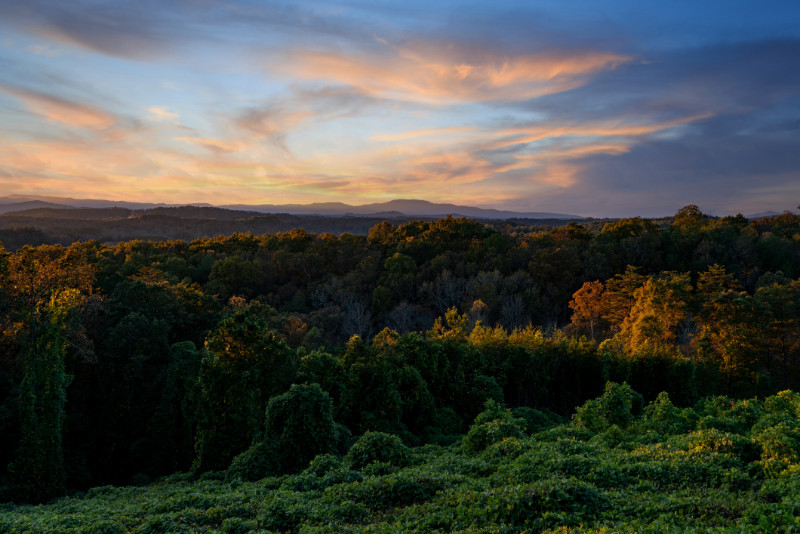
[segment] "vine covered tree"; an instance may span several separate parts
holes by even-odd
[[[66,371],[65,358],[69,342],[77,337],[80,331],[79,312],[90,294],[93,281],[93,272],[77,248],[48,247],[39,249],[26,248],[11,258],[5,291],[12,297],[17,306],[12,313],[13,319],[12,327],[23,341],[22,376],[19,388],[19,445],[16,456],[9,466],[9,476],[17,498],[24,501],[39,502],[64,493],[66,488],[66,471],[64,465],[63,436],[66,396],[70,378]]]

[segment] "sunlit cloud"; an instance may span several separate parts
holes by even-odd
[[[526,144],[547,139],[567,136],[594,137],[626,137],[635,138],[665,131],[673,128],[690,124],[714,116],[710,111],[695,115],[662,122],[637,124],[629,123],[622,119],[614,119],[605,121],[589,122],[574,124],[538,124],[505,129],[498,131],[495,135],[498,139],[486,144],[485,149],[497,149],[520,144]]]
[[[115,124],[118,120],[112,114],[93,106],[72,101],[67,99],[21,87],[6,85],[0,85],[0,91],[14,96],[21,100],[29,110],[51,122],[57,122],[71,127],[86,128],[98,130],[108,128]]]
[[[386,134],[373,136],[372,140],[384,142],[388,142],[403,141],[423,137],[438,136],[444,136],[464,134],[468,134],[476,131],[476,127],[446,127],[444,128],[435,128],[416,130],[395,134]]]
[[[296,107],[295,108],[265,106],[247,108],[239,113],[233,118],[232,123],[236,128],[243,130],[257,137],[266,137],[283,135],[310,119],[314,114],[309,110]]]
[[[631,60],[631,57],[607,52],[587,50],[499,56],[488,54],[471,59],[452,49],[428,50],[425,55],[410,48],[387,48],[382,54],[367,55],[347,54],[327,51],[303,50],[289,51],[275,66],[282,72],[301,79],[330,81],[355,87],[368,94],[384,98],[413,101],[437,105],[446,105],[461,102],[479,102],[497,100],[522,100],[565,91],[581,86],[592,74],[612,69]]]
[[[240,152],[248,146],[244,143],[233,140],[216,139],[212,138],[190,137],[175,137],[174,140],[180,141],[201,147],[216,153],[225,154],[229,153]]]
[[[180,118],[177,113],[169,111],[164,107],[151,107],[147,109],[147,110],[153,120],[160,121],[175,121]]]

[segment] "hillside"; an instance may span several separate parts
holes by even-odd
[[[287,232],[295,228],[302,228],[311,233],[330,233],[336,235],[343,233],[366,235],[372,227],[384,221],[399,224],[427,218],[398,212],[383,212],[370,215],[301,215],[286,213],[268,213],[204,206],[188,206],[156,207],[145,209],[132,209],[120,207],[105,207],[83,208],[67,206],[56,207],[36,201],[10,205],[24,208],[0,213],[0,241],[11,251],[26,244],[33,245],[60,243],[66,245],[79,240],[95,240],[106,243],[115,243],[134,239],[157,240],[181,239],[189,241],[195,239],[248,232],[256,234]],[[564,219],[517,219],[508,223],[520,227],[545,227],[564,224]],[[491,224],[503,224],[504,220],[486,220]]]

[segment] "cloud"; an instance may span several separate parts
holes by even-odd
[[[179,119],[179,115],[166,109],[165,107],[151,107],[146,110],[149,112],[153,119],[159,122],[164,121],[172,122]]]
[[[246,144],[236,140],[228,140],[211,138],[193,137],[175,137],[174,140],[181,141],[204,148],[218,154],[226,154],[240,152],[246,148]]]
[[[51,57],[57,57],[61,55],[62,51],[59,49],[54,48],[44,45],[30,45],[27,49],[34,54],[42,56]]]
[[[380,54],[346,54],[328,51],[296,50],[287,51],[274,67],[283,73],[304,80],[314,80],[344,84],[374,97],[439,105],[469,102],[524,100],[569,90],[583,85],[590,76],[604,70],[613,69],[631,60],[628,56],[592,50],[534,53],[505,56],[486,54],[480,57],[468,57],[462,52],[451,48],[427,49],[424,53],[413,48],[387,48]]]
[[[373,136],[372,139],[376,141],[389,142],[403,141],[416,138],[423,137],[435,136],[439,137],[454,134],[459,134],[472,133],[476,131],[476,127],[445,127],[443,128],[433,128],[409,131],[397,134],[386,134]]]
[[[71,127],[85,128],[93,130],[103,130],[109,128],[118,122],[114,115],[96,107],[75,102],[67,99],[21,87],[4,84],[0,84],[0,91],[14,96],[21,100],[29,110],[51,122],[56,122]]]
[[[49,2],[45,0],[30,0],[24,3],[10,4],[0,8],[0,15],[15,26],[26,27],[39,36],[55,42],[69,45],[104,54],[138,60],[162,57],[171,49],[174,41],[175,25],[170,29],[170,21],[165,19],[166,11],[147,9],[144,5],[112,3],[93,3],[89,5],[79,0],[67,3]]]
[[[309,119],[312,115],[308,110],[286,107],[280,107],[268,104],[263,106],[249,107],[239,112],[232,122],[235,127],[253,134],[257,137],[271,137],[282,136],[295,127]]]
[[[712,115],[709,112],[662,122],[648,122],[651,118],[645,115],[631,120],[620,118],[594,122],[571,123],[561,124],[554,122],[502,129],[494,133],[496,140],[487,142],[483,148],[487,150],[495,150],[515,146],[528,144],[543,140],[569,136],[592,140],[597,138],[612,137],[626,137],[634,140],[641,137],[686,125],[708,118]]]

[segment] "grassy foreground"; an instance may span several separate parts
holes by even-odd
[[[635,392],[613,383],[603,396],[580,407],[570,423],[554,425],[540,412],[528,409],[510,411],[488,403],[467,434],[448,445],[427,445],[411,449],[391,440],[373,441],[373,462],[365,461],[363,444],[359,456],[318,455],[303,472],[247,482],[229,473],[207,473],[198,478],[185,474],[173,475],[149,486],[101,487],[41,506],[0,505],[0,532],[20,533],[303,532],[800,532],[800,395],[787,391],[764,400],[734,401],[723,396],[704,400],[693,408],[676,408],[663,393],[656,401],[637,411]]]

